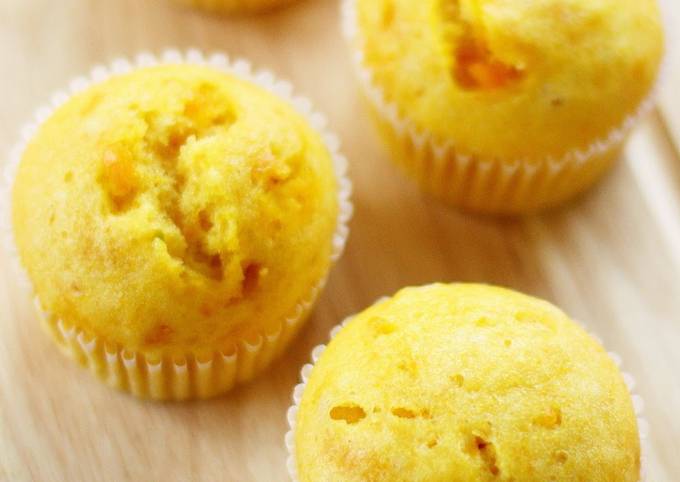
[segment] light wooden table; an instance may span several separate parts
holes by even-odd
[[[285,413],[298,373],[314,345],[327,339],[328,330],[344,317],[403,286],[437,281],[482,281],[504,285],[552,300],[601,335],[608,348],[623,355],[625,368],[636,376],[651,427],[650,482],[680,481],[680,144],[680,95],[672,90],[680,88],[680,58],[676,58],[658,109],[646,118],[631,140],[622,163],[593,191],[568,208],[537,217],[502,221],[459,214],[425,198],[391,166],[360,101],[337,26],[337,6],[335,0],[308,0],[274,14],[251,19],[225,20],[176,8],[161,0],[0,0],[0,149],[8,149],[34,108],[74,76],[87,71],[94,64],[147,49],[157,52],[168,46],[221,50],[250,58],[257,65],[271,68],[313,99],[343,139],[355,185],[356,213],[347,252],[334,271],[313,318],[289,352],[264,376],[226,397],[208,402],[180,404],[144,403],[105,387],[61,356],[39,329],[29,304],[5,273],[0,276],[0,481],[278,481],[286,480],[283,436],[286,430]],[[0,269],[7,264],[0,254]]]

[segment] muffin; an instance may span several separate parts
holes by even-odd
[[[224,14],[255,13],[267,11],[293,2],[295,0],[173,0],[177,3],[201,9],[212,12],[220,13]]]
[[[448,203],[475,211],[512,214],[539,210],[568,200],[594,183],[619,156],[626,133],[630,130],[636,118],[650,107],[649,93],[655,83],[665,44],[656,0],[540,0],[529,2],[513,2],[505,0],[345,0],[344,29],[354,55],[362,84],[381,132],[395,161],[420,184],[424,190]]]
[[[296,388],[296,406],[288,413],[293,427],[288,439],[295,481],[407,481],[411,482],[516,480],[521,481],[638,481],[640,477],[640,444],[634,407],[622,375],[603,348],[560,310],[546,302],[505,289],[473,284],[432,285],[408,288],[358,314],[342,326],[325,350],[315,350],[316,363],[302,371],[306,383]]]
[[[69,98],[37,128],[23,152],[12,186],[12,222],[17,250],[44,315],[44,322],[62,349],[108,382],[142,397],[161,399],[203,398],[225,392],[238,382],[250,379],[283,350],[306,317],[344,243],[350,209],[343,159],[337,152],[337,140],[319,132],[292,104],[302,110],[318,128],[323,123],[319,115],[310,113],[306,99],[290,97],[288,84],[274,81],[269,73],[249,74],[244,61],[230,66],[221,55],[202,65],[186,63],[179,57],[164,64],[139,68],[123,74],[111,74],[96,68],[92,76],[101,80]],[[119,61],[113,71],[128,70]]]

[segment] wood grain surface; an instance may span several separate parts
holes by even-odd
[[[624,159],[597,188],[566,208],[526,219],[506,220],[469,216],[447,209],[421,194],[388,161],[388,153],[378,139],[358,95],[338,26],[338,8],[335,0],[307,0],[265,16],[229,20],[200,14],[160,0],[0,0],[0,148],[4,153],[17,138],[21,126],[54,90],[64,87],[73,76],[87,72],[92,65],[145,50],[157,52],[168,46],[217,50],[246,57],[288,79],[327,114],[332,128],[342,137],[355,185],[355,214],[347,252],[335,269],[312,319],[286,355],[266,375],[222,398],[206,402],[174,404],[142,402],[110,389],[61,356],[40,330],[28,301],[8,274],[5,253],[0,257],[0,481],[53,481],[286,481],[284,442],[285,414],[300,368],[314,345],[326,341],[329,329],[344,317],[405,286],[438,281],[483,281],[512,287],[553,301],[601,336],[607,348],[623,355],[625,369],[636,376],[651,427],[650,482],[680,481],[680,153],[680,58],[673,56],[658,108],[643,121],[627,145]],[[680,30],[677,13],[671,25]]]

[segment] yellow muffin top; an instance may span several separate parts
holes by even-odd
[[[44,308],[55,316],[109,342],[151,354],[158,352],[229,348],[235,340],[275,331],[281,322],[328,272],[338,209],[337,184],[330,154],[319,135],[288,104],[253,84],[208,67],[179,65],[148,68],[112,78],[73,97],[43,124],[23,155],[13,190],[13,222],[19,254]]]
[[[640,474],[638,430],[631,399],[619,371],[600,345],[552,304],[508,290],[481,285],[434,285],[406,289],[354,316],[330,343],[312,370],[300,404],[295,435],[295,453],[300,481],[393,482],[545,481],[637,482]]]
[[[373,83],[383,91],[387,101],[395,103],[399,112],[421,131],[429,132],[440,144],[451,143],[463,154],[503,160],[523,159],[529,162],[551,157],[558,158],[575,149],[584,149],[622,124],[627,116],[633,114],[654,83],[663,51],[663,34],[656,0],[355,0],[363,63],[373,75]]]

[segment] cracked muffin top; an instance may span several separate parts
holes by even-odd
[[[13,222],[18,251],[44,309],[54,316],[112,343],[147,353],[171,350],[230,348],[236,340],[276,331],[280,324],[325,276],[329,267],[337,215],[337,184],[330,155],[319,134],[288,104],[259,87],[208,67],[180,65],[146,68],[108,80],[72,97],[42,125],[23,155],[13,190]]]
[[[663,34],[656,0],[355,0],[362,64],[372,73],[373,83],[405,118],[443,144],[451,143],[463,154],[490,158],[533,161],[562,156],[574,149],[584,149],[622,125],[626,117],[634,113],[653,86],[663,52]]]
[[[602,347],[562,312],[549,303],[505,289],[473,284],[434,285],[408,288],[358,314],[339,331],[315,364],[302,395],[295,430],[295,458],[300,481],[392,482],[547,481],[637,482],[640,474],[640,449],[635,414],[630,396],[619,371]]]

